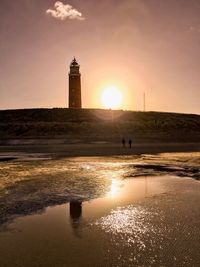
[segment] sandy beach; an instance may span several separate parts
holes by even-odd
[[[127,155],[131,155],[150,154],[170,152],[200,152],[200,143],[195,142],[193,143],[155,143],[150,142],[142,143],[137,143],[133,142],[131,150],[127,143],[125,149],[121,143],[100,142],[86,143],[66,143],[62,140],[43,140],[37,141],[33,140],[29,140],[29,143],[27,145],[27,141],[24,143],[20,141],[20,142],[16,144],[5,145],[0,146],[0,152],[2,156],[5,155],[15,156],[23,153],[27,154],[36,154],[40,153],[43,154],[48,155],[54,158],[61,157],[91,156],[104,156]]]
[[[200,0],[128,0],[50,1],[28,0],[16,1],[0,0],[0,21],[0,165],[0,267],[200,267],[200,55]]]
[[[199,266],[199,244],[200,234],[199,221],[200,185],[198,180],[200,176],[200,157],[199,152],[128,155],[85,157],[66,157],[62,156],[51,158],[45,158],[43,154],[30,154],[15,152],[18,159],[0,163],[0,231],[0,265],[5,267],[38,266],[78,267],[95,266],[167,266]]]

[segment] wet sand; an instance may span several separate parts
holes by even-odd
[[[22,145],[18,144],[14,145],[0,146],[0,153],[7,156],[9,152],[12,157],[13,153],[17,155],[24,153],[33,155],[37,153],[48,155],[54,158],[65,157],[77,157],[81,156],[85,157],[90,156],[105,156],[128,155],[153,154],[157,153],[174,152],[200,152],[200,143],[164,143],[156,143],[152,142],[142,143],[135,143],[133,142],[131,150],[127,144],[125,148],[119,143],[100,142],[88,143],[66,143],[58,144],[51,141],[48,145],[48,140],[46,140],[47,144],[38,144],[36,141],[31,144],[26,144]]]
[[[0,266],[7,267],[45,266],[52,267],[56,266],[60,267],[115,266],[146,266],[170,266],[199,266],[200,260],[199,251],[200,229],[199,223],[200,219],[200,185],[198,180],[200,176],[200,153],[176,153],[115,156],[103,157],[57,157],[53,159],[45,158],[43,153],[33,154],[15,152],[15,156],[21,154],[17,160],[0,163]]]
[[[43,213],[19,218],[12,223],[6,231],[0,233],[0,266],[8,267],[37,266],[59,267],[114,266],[170,266],[199,266],[200,260],[199,248],[200,232],[199,222],[200,218],[199,208],[200,198],[200,185],[198,181],[192,179],[164,176],[162,177],[146,177],[124,180],[113,179],[106,194],[100,198],[82,202],[80,209],[75,205],[66,204],[48,208]]]

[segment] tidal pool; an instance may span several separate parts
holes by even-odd
[[[180,160],[181,156],[175,154],[170,156],[162,155],[157,156],[145,155],[138,157],[81,158],[39,161],[16,161],[5,163],[1,162],[0,199],[1,226],[0,231],[0,266],[6,267],[10,266],[14,267],[67,266],[81,267],[94,266],[199,266],[200,260],[199,251],[200,229],[199,223],[200,219],[199,205],[200,201],[200,188],[199,181],[186,177],[193,173],[197,174],[198,164],[198,157],[191,163],[191,156],[184,155],[184,160]],[[177,176],[178,172],[182,176],[185,170],[185,178]],[[152,164],[152,168],[145,168]],[[157,164],[162,166],[156,169]]]

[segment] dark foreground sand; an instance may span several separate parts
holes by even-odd
[[[0,147],[3,161],[7,156],[8,162],[0,162],[0,267],[80,267],[151,267],[200,267],[199,243],[200,237],[200,185],[198,180],[200,176],[200,153],[168,153],[161,155],[146,155],[161,152],[171,152],[199,151],[199,144],[135,144],[132,149],[122,148],[120,144],[100,143],[93,144],[32,145]],[[74,201],[82,201],[82,210],[70,212],[70,203]],[[106,157],[73,157],[81,155],[106,155]],[[120,157],[115,155],[131,155]]]
[[[49,208],[43,213],[17,219],[10,226],[10,231],[0,232],[0,266],[5,267],[89,267],[151,267],[200,267],[199,245],[200,235],[200,214],[199,210],[200,196],[200,185],[198,181],[191,179],[164,176],[166,177],[144,177],[116,182],[112,185],[107,195],[101,198],[82,203],[82,212],[77,215],[77,211],[70,213],[68,204]]]

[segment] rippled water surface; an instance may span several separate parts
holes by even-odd
[[[200,219],[200,191],[199,178],[200,154],[196,153],[180,154],[145,155],[132,157],[115,157],[77,158],[50,160],[44,159],[39,161],[35,159],[18,160],[0,163],[0,266],[86,266],[199,266],[200,260],[199,251],[200,229],[199,223]]]

